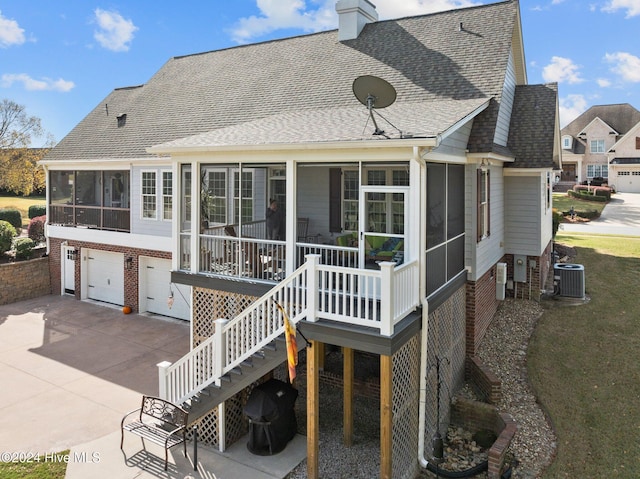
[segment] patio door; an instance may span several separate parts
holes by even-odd
[[[379,263],[387,261],[394,262],[398,265],[404,263],[404,256],[407,249],[407,238],[405,234],[405,226],[408,222],[408,215],[407,200],[409,192],[409,187],[397,186],[362,186],[360,199],[359,248],[360,268],[379,269]]]

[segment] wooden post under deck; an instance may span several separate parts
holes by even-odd
[[[318,341],[311,340],[306,352],[307,364],[307,477],[310,479],[319,479],[319,376],[319,366],[318,368],[320,348]]]
[[[380,456],[381,460],[380,467],[380,479],[392,479],[392,412],[392,356],[380,355]]]
[[[343,442],[346,447],[350,447],[352,444],[353,432],[353,391],[354,369],[354,352],[352,348],[343,347],[343,426]]]

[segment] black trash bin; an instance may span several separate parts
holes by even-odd
[[[288,383],[274,379],[271,379],[253,389],[244,408],[244,413],[249,417],[249,438],[247,447],[250,452],[257,455],[272,455],[282,451],[290,440],[295,436],[297,429],[297,424],[294,407],[299,392]]]

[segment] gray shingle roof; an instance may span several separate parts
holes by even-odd
[[[620,135],[624,135],[632,128],[640,122],[640,111],[627,103],[622,104],[602,105],[593,106],[579,116],[561,130],[561,135],[570,135],[575,137],[592,121],[596,118],[599,118],[617,131]]]
[[[362,74],[382,77],[396,88],[398,105],[457,100],[496,100],[476,119],[471,146],[474,151],[490,151],[514,30],[518,21],[518,1],[509,0],[493,4],[395,20],[383,21],[367,25],[357,39],[343,42],[337,41],[337,30],[204,53],[172,58],[143,86],[114,90],[49,153],[46,160],[81,160],[148,157],[147,148],[170,141],[241,124],[259,125],[258,120],[274,116],[283,120],[300,115],[311,118],[308,112],[335,109],[345,112],[354,107],[364,110],[352,93],[352,81]],[[324,136],[339,138],[345,126],[338,122],[324,124]],[[118,128],[116,116],[127,114],[126,126]],[[398,120],[400,130],[409,130]]]
[[[243,146],[314,143],[336,141],[350,141],[392,138],[434,138],[444,132],[456,123],[487,104],[488,100],[480,98],[467,100],[448,100],[425,102],[411,102],[395,103],[382,111],[384,118],[378,117],[378,110],[374,112],[378,126],[385,132],[383,136],[371,136],[375,128],[364,105],[357,106],[285,112],[242,124],[222,128],[205,133],[169,142],[152,148],[154,152],[179,148]],[[403,126],[401,130],[393,129],[399,125]]]
[[[510,125],[508,145],[515,158],[514,163],[505,165],[513,167],[542,168],[559,167],[559,159],[557,150],[554,158],[554,147],[558,139],[556,135],[557,101],[558,87],[556,83],[542,85],[522,85],[516,87],[513,109]]]

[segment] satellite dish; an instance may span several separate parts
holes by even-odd
[[[370,116],[374,124],[375,128],[374,135],[384,135],[384,131],[379,128],[373,114],[373,109],[386,108],[395,102],[397,94],[395,88],[389,83],[381,78],[369,75],[364,75],[355,79],[353,83],[353,90],[354,94],[359,101],[368,108]]]
[[[375,108],[386,108],[395,102],[396,98],[396,90],[390,83],[378,77],[366,75],[355,79],[353,83],[353,91],[357,99],[363,104],[368,107]]]

